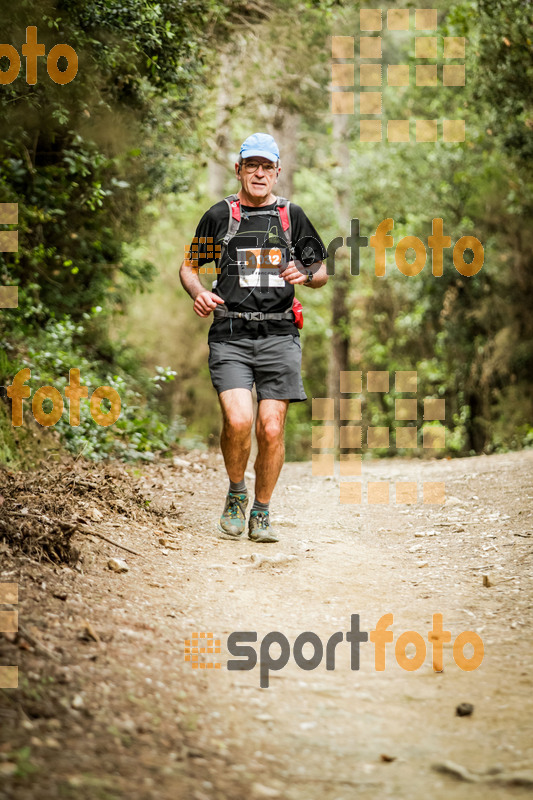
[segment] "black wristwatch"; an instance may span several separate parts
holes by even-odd
[[[315,274],[311,271],[307,271],[307,278],[305,282],[304,281],[304,285],[307,285],[311,283],[313,279],[314,275]]]

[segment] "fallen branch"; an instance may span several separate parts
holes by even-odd
[[[61,663],[61,659],[33,636],[19,621],[18,628],[18,632],[28,643],[34,647],[36,651],[41,653],[52,659],[57,663]]]
[[[55,524],[65,530],[72,532],[78,532],[87,535],[93,535],[105,541],[110,544],[135,555],[145,558],[144,555],[115,541],[95,530],[89,527],[84,523],[67,522],[56,518],[51,518],[45,515],[15,512],[10,512],[10,516],[16,516],[25,518],[36,519],[42,522],[50,524]]]
[[[19,700],[16,700],[12,695],[10,691],[6,689],[0,688],[2,695],[6,700],[16,707],[18,711],[26,720],[30,721],[30,717],[28,716]]]
[[[76,530],[86,535],[93,535],[105,541],[110,544],[115,546],[125,551],[140,557],[143,558],[147,558],[144,555],[113,540],[105,536],[97,531],[86,526],[77,527],[73,526],[75,531]]]
[[[462,765],[451,761],[447,761],[440,763],[432,764],[434,770],[443,773],[451,775],[466,782],[473,783],[497,783],[501,785],[514,786],[533,786],[533,771],[527,771],[505,772],[503,768],[498,767],[489,769],[481,773],[474,773]]]
[[[309,777],[297,775],[290,775],[289,778],[292,782],[308,783],[306,782],[340,785],[344,785],[361,788],[362,787],[379,786],[383,784],[384,781],[358,780],[347,778],[331,777],[333,778],[323,777]]]

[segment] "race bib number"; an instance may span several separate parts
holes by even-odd
[[[237,249],[237,258],[239,277],[239,286],[244,287],[277,287],[281,288],[285,286],[285,280],[280,277],[280,269],[283,265],[283,258],[281,248],[243,248]]]

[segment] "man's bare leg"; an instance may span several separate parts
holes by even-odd
[[[239,388],[222,392],[219,396],[223,417],[223,426],[221,436],[221,446],[228,476],[230,480],[230,490],[227,495],[224,508],[217,528],[225,538],[238,539],[245,533],[248,496],[244,488],[244,477],[251,447],[251,432],[253,421],[253,409],[252,396],[249,390]]]
[[[251,433],[253,422],[253,408],[252,393],[246,389],[238,388],[225,391],[219,394],[219,399],[223,416],[223,425],[221,435],[221,447],[229,479],[234,483],[239,483],[243,479],[251,448]]]
[[[285,400],[265,399],[259,402],[256,426],[256,433],[258,445],[258,453],[255,463],[256,482],[255,487],[255,498],[261,503],[268,504],[270,500],[284,462],[285,453],[284,438],[284,427],[289,401]]]

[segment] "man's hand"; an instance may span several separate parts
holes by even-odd
[[[211,312],[216,308],[218,304],[224,304],[224,300],[214,293],[207,290],[203,290],[196,295],[193,308],[196,314],[203,318],[208,317]]]
[[[307,280],[307,272],[301,262],[298,262],[299,266],[298,267],[295,261],[290,261],[287,265],[284,271],[280,273],[280,276],[290,284],[304,284]]]

